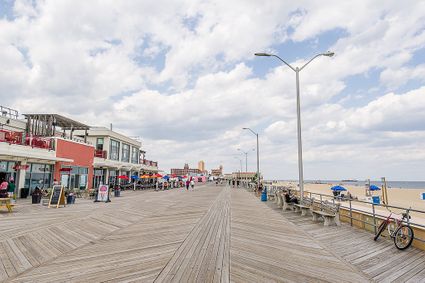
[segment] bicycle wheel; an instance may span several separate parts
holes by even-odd
[[[379,227],[378,226],[378,231],[374,238],[374,241],[376,241],[379,237],[383,231],[384,231],[387,226],[387,223],[384,219],[383,223],[382,221]]]
[[[399,250],[403,250],[408,248],[411,245],[414,238],[414,234],[413,230],[410,226],[402,225],[395,231],[394,236],[394,241],[395,245]]]

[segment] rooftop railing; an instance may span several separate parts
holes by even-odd
[[[103,150],[95,150],[94,155],[94,157],[106,159],[107,157],[107,151]]]
[[[156,162],[144,159],[141,159],[140,162],[140,164],[143,164],[149,166],[156,167],[158,166],[158,162]]]
[[[38,137],[24,137],[24,133],[23,132],[19,132],[4,130],[0,130],[0,142],[5,142],[11,144],[21,145],[26,146],[30,146],[34,148],[40,148],[49,150],[53,150],[54,148],[54,142],[52,138]]]
[[[18,119],[19,115],[18,111],[10,108],[9,107],[1,106],[0,104],[0,115],[3,116],[14,119]]]

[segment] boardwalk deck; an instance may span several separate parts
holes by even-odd
[[[366,274],[376,282],[425,282],[425,252],[414,248],[410,248],[404,251],[400,251],[396,249],[393,242],[381,237],[376,243],[373,239],[373,235],[369,232],[352,227],[347,224],[337,227],[324,227],[322,223],[313,222],[309,216],[302,217],[299,213],[295,213],[290,211],[283,211],[273,204],[267,203],[271,208],[313,237],[325,248],[340,258]]]
[[[322,243],[321,235],[325,235],[324,230],[305,220],[300,227],[290,214],[281,215],[281,211],[275,211],[244,190],[213,186],[204,186],[191,191],[178,189],[158,192],[123,192],[123,197],[114,199],[108,204],[78,199],[75,205],[57,209],[48,209],[42,206],[18,205],[13,214],[0,213],[0,281],[11,282],[230,282],[368,282],[373,277],[379,280],[383,273],[375,274],[376,270],[368,266],[363,269],[362,253],[354,252],[340,255]],[[417,267],[408,270],[410,278],[419,278],[421,271],[420,253],[416,253],[408,262]],[[392,278],[397,279],[406,274],[397,269],[386,268]],[[336,230],[326,230],[326,236],[338,238],[338,232],[349,235],[349,231]],[[378,249],[365,255],[372,259]],[[382,261],[381,266],[393,265],[389,262]],[[354,262],[349,264],[348,257]]]

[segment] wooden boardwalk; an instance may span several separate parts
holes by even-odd
[[[338,227],[324,227],[322,223],[314,223],[311,216],[300,217],[300,213],[296,213],[291,211],[283,211],[276,206],[273,202],[268,202],[267,205],[316,239],[321,245],[334,254],[364,273],[376,282],[425,282],[425,252],[414,248],[410,248],[404,251],[397,250],[393,241],[381,237],[376,243],[373,239],[373,234],[368,232],[351,226],[345,223]]]
[[[0,281],[9,282],[300,282],[369,282],[373,276],[347,260],[325,245],[311,232],[286,218],[280,212],[261,202],[251,194],[241,189],[213,186],[197,187],[193,192],[180,189],[157,192],[123,192],[123,197],[114,199],[108,204],[77,199],[77,204],[58,209],[50,209],[37,205],[18,205],[14,214],[0,213]],[[353,255],[353,260],[359,259]]]

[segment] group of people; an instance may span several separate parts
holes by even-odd
[[[188,191],[190,186],[193,190],[194,189],[195,183],[193,179],[188,179],[185,181],[165,181],[161,182],[157,181],[155,185],[155,190],[165,190],[170,188],[170,189],[174,188],[183,187],[185,186]]]
[[[4,179],[0,181],[0,198],[11,198],[14,196],[15,188],[14,180],[13,179],[8,182]]]

